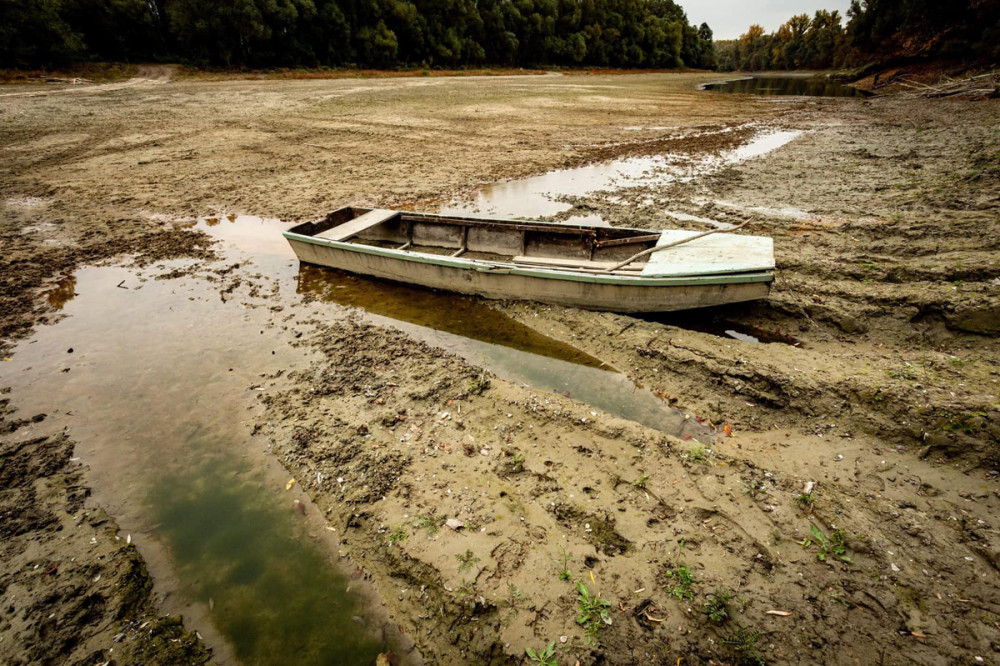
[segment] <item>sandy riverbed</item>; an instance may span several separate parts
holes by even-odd
[[[428,663],[505,663],[554,641],[560,663],[899,663],[963,663],[991,659],[1000,640],[996,479],[1000,317],[998,103],[900,100],[764,100],[697,91],[712,75],[632,75],[294,81],[171,81],[156,78],[89,90],[6,86],[0,95],[0,274],[4,355],[36,328],[57,319],[58,281],[80,265],[129,257],[143,272],[172,257],[194,261],[176,280],[217,279],[207,287],[252,308],[279,307],[296,325],[275,326],[275,335],[318,359],[305,370],[269,374],[244,429],[270,436],[272,449],[337,532],[342,553],[375,586],[390,617]],[[502,315],[609,364],[685,413],[718,428],[714,445],[702,447],[560,396],[487,375],[473,363],[381,323],[317,308],[313,298],[278,295],[258,267],[215,264],[210,236],[179,228],[178,221],[224,213],[307,220],[346,203],[431,206],[485,183],[628,155],[709,155],[741,145],[759,127],[804,132],[778,151],[684,182],[575,198],[573,211],[632,226],[674,226],[664,209],[729,222],[756,215],[755,230],[775,237],[779,276],[769,302],[653,320],[521,303],[489,304]],[[27,414],[5,416],[3,454],[13,472],[3,496],[5,553],[0,590],[16,618],[0,625],[0,655],[14,663],[38,661],[32,645],[49,645],[80,660],[114,646],[117,635],[158,615],[145,583],[141,604],[118,582],[92,596],[58,576],[110,579],[138,557],[94,506],[82,515],[81,478],[67,447]],[[88,538],[60,539],[55,524],[97,523],[103,569],[50,568],[95,548]],[[578,581],[611,603],[595,641],[578,622]],[[183,643],[149,643],[163,664],[205,659],[194,635],[169,624]],[[717,625],[703,612],[710,595],[730,595],[729,620]],[[773,343],[756,345],[701,330],[753,330]],[[55,518],[22,510],[44,500]],[[440,524],[449,517],[465,523],[458,532]],[[50,638],[81,636],[72,646]]]

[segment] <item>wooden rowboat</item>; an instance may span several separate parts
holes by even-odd
[[[452,216],[350,207],[334,211],[319,221],[299,224],[284,233],[300,261],[379,278],[497,299],[531,300],[595,310],[623,312],[659,312],[704,307],[766,298],[774,275],[773,239],[711,230],[703,233],[681,230],[659,231]]]

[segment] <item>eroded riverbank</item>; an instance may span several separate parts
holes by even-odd
[[[994,477],[996,389],[995,310],[996,171],[989,158],[998,112],[992,103],[833,100],[770,102],[698,92],[694,76],[647,75],[428,82],[186,83],[57,99],[5,102],[3,210],[5,337],[52,319],[75,265],[137,250],[151,267],[168,257],[195,254],[201,261],[162,282],[197,289],[196,301],[212,312],[208,296],[280,323],[264,329],[276,352],[220,393],[261,403],[236,428],[269,442],[297,485],[270,489],[297,515],[290,493],[303,486],[358,573],[376,588],[387,615],[430,662],[503,662],[554,641],[561,661],[628,663],[752,659],[755,654],[770,662],[941,663],[983,655],[998,638]],[[762,159],[731,163],[709,174],[562,197],[566,215],[598,215],[609,223],[653,227],[737,222],[752,213],[777,242],[780,277],[769,303],[695,316],[694,325],[523,304],[475,304],[461,316],[491,307],[506,318],[475,335],[408,320],[400,312],[454,308],[344,276],[280,275],[291,267],[258,259],[268,249],[244,244],[253,262],[212,263],[206,235],[173,229],[182,217],[236,211],[291,219],[315,215],[346,202],[432,206],[442,193],[472,192],[476,184],[632,155],[716,155],[745,143],[748,122],[802,135]],[[587,369],[604,362],[715,433],[707,445],[625,419],[537,381],[500,371],[542,347],[541,358]],[[577,581],[611,602],[596,645],[578,622]],[[761,346],[702,332],[701,317],[768,334],[779,342]],[[729,619],[717,626],[703,611],[705,604],[729,595]],[[489,328],[520,329],[524,330],[496,356]],[[71,427],[70,436],[91,440],[113,434]],[[169,307],[145,319],[171,322]],[[371,309],[350,317],[344,305]]]

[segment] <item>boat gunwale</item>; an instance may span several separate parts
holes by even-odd
[[[760,283],[772,283],[774,278],[774,270],[663,277],[589,273],[575,271],[528,267],[511,262],[497,262],[446,256],[325,239],[299,233],[292,230],[302,225],[298,225],[282,233],[286,240],[339,249],[345,251],[384,257],[400,261],[435,265],[464,270],[473,270],[484,273],[509,274],[539,279],[552,279],[586,283],[649,287]],[[416,215],[447,219],[456,219],[453,217],[424,213]],[[511,221],[485,218],[477,218],[484,221],[507,222]]]

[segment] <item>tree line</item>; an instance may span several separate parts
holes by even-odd
[[[767,34],[760,25],[753,25],[737,39],[716,42],[719,69],[744,71],[848,68],[879,61],[944,58],[995,63],[1000,56],[1000,1],[991,0],[853,0],[845,24],[838,11],[818,11],[811,17],[805,14],[794,16],[774,32]]]
[[[0,0],[0,66],[21,67],[53,65],[82,60],[134,62],[179,59],[193,64],[238,68],[345,66],[380,67],[459,67],[473,65],[526,66],[561,65],[661,68],[692,67],[714,69],[716,64],[712,32],[708,25],[690,26],[683,10],[671,0]]]

